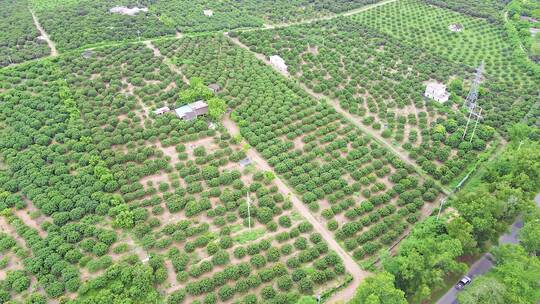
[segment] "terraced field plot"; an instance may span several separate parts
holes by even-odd
[[[335,232],[338,240],[343,241],[347,250],[354,253],[355,257],[360,260],[375,254],[381,247],[391,244],[409,225],[421,218],[421,210],[428,211],[425,201],[434,201],[438,195],[433,183],[419,178],[410,167],[363,134],[328,105],[313,100],[300,88],[254,58],[251,54],[234,46],[222,36],[211,37],[187,38],[177,42],[165,41],[157,44],[161,53],[177,62],[183,63],[182,69],[190,77],[198,77],[221,84],[224,89],[222,95],[234,109],[230,117],[239,124],[242,135],[297,192],[317,217],[326,223],[328,229]]]
[[[314,26],[302,26],[284,29],[241,33],[240,40],[250,46],[252,50],[266,55],[281,54],[289,65],[289,73],[304,83],[317,94],[339,101],[340,106],[351,113],[370,130],[380,134],[398,147],[403,146],[409,154],[425,171],[446,184],[460,175],[469,164],[473,163],[478,152],[483,151],[493,138],[493,129],[481,124],[471,143],[472,129],[468,131],[467,142],[462,140],[467,118],[459,111],[465,93],[458,79],[469,78],[471,70],[464,66],[448,62],[428,53],[417,53],[415,48],[392,37],[360,26],[346,17],[318,23]],[[429,82],[456,83],[451,88],[452,99],[443,104],[423,97],[426,86]]]
[[[29,4],[25,1],[13,0],[1,0],[0,5],[1,9],[0,14],[0,25],[3,29],[0,33],[0,68],[15,63],[19,63],[24,61],[42,57],[49,54],[50,51],[46,42],[40,39],[40,34],[33,23],[32,16],[27,6]]]

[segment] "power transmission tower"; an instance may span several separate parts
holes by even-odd
[[[484,68],[484,62],[482,62],[482,63],[477,70],[474,81],[473,82],[465,103],[466,107],[470,109],[476,102],[478,98],[478,91],[480,83],[482,79],[482,76]]]
[[[475,77],[464,105],[468,108],[469,114],[466,126],[461,140],[465,139],[471,119],[472,117],[476,120],[473,132],[470,139],[471,143],[479,121],[482,117],[481,116],[482,108],[477,105],[478,94],[479,86],[481,81],[484,68],[484,61],[477,70]]]

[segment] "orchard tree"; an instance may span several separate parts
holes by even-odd
[[[387,272],[381,272],[373,276],[368,278],[362,283],[359,286],[354,297],[350,302],[350,304],[362,304],[366,303],[389,304],[407,304],[404,292],[396,288],[394,284],[394,276]]]
[[[222,117],[226,110],[226,105],[225,101],[219,98],[211,98],[208,102],[208,113],[211,119],[215,121],[220,121]]]
[[[472,282],[473,283],[458,294],[457,298],[460,304],[504,304],[504,294],[506,293],[506,289],[505,285],[498,281],[496,278],[484,276],[476,277]]]
[[[401,289],[405,291],[408,295],[419,294],[420,298],[425,298],[431,294],[431,288],[440,285],[443,281],[445,275],[452,273],[461,272],[465,270],[466,265],[455,261],[463,252],[460,240],[453,239],[446,234],[444,224],[433,218],[429,218],[417,225],[409,236],[401,243],[398,253],[395,257],[389,258],[383,262],[384,269],[392,274],[396,277],[396,285]]]

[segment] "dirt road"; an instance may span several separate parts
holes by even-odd
[[[55,44],[50,38],[46,31],[43,29],[37,17],[33,11],[29,9],[31,13],[34,23],[36,27],[40,33],[42,38],[46,41],[51,51],[51,56],[57,56],[58,54]]]
[[[181,76],[184,83],[189,85],[189,81],[187,77],[183,74],[179,67],[178,67],[168,58],[162,55],[159,49],[153,45],[151,41],[147,40],[143,42],[147,47],[153,51],[155,57],[163,58],[163,62],[168,66],[170,70],[176,73]]]
[[[345,16],[349,16],[365,11],[372,9],[376,7],[380,6],[397,1],[398,0],[387,0],[367,5],[341,13],[324,16],[302,20],[303,21],[272,24],[264,24],[264,28],[254,28],[242,29],[238,31],[246,31],[265,30],[283,28],[297,25],[310,24],[319,21],[326,20],[330,20],[338,17]]]
[[[307,93],[315,99],[326,102],[333,107],[336,111],[342,115],[361,131],[369,136],[396,155],[407,164],[413,167],[420,176],[425,179],[429,178],[429,177],[414,160],[410,158],[404,149],[400,147],[396,147],[381,136],[378,131],[372,129],[362,124],[359,118],[354,116],[340,106],[338,99],[330,99],[320,93],[316,93],[304,84],[299,82],[296,83]],[[290,79],[295,79],[286,72],[277,69],[273,67],[269,60],[265,55],[251,51],[248,46],[244,44],[237,38],[230,37],[227,32],[223,34],[236,45],[252,53],[257,59],[274,68],[275,71]],[[451,192],[447,188],[439,184],[444,193],[447,195]]]
[[[252,162],[256,163],[258,168],[265,171],[273,172],[276,177],[274,181],[280,192],[286,195],[291,201],[295,209],[307,220],[312,224],[314,228],[326,241],[330,249],[336,252],[341,258],[347,271],[352,275],[353,279],[352,283],[342,290],[333,295],[327,302],[332,303],[349,300],[353,297],[356,289],[360,282],[367,277],[370,273],[363,270],[360,267],[348,253],[344,251],[342,247],[335,241],[333,234],[326,229],[323,225],[323,220],[317,218],[310,212],[308,208],[295,194],[292,190],[273,170],[273,169],[255,149],[249,148],[246,153]],[[239,135],[240,133],[238,128],[228,115],[223,120],[224,126],[232,136]]]

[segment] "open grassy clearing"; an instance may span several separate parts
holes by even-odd
[[[0,3],[0,26],[2,30],[0,33],[0,68],[8,65],[42,57],[49,54],[49,50],[45,41],[40,38],[40,34],[34,25],[30,11],[28,9],[28,2],[19,0],[2,0]]]

